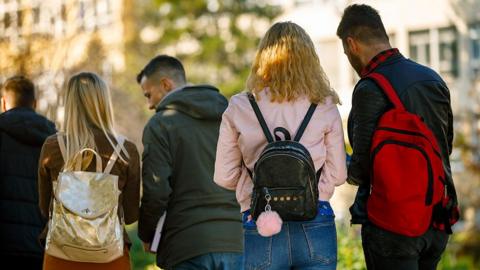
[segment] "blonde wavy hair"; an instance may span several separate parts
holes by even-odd
[[[102,130],[110,144],[115,150],[115,145],[110,136],[117,136],[114,127],[114,120],[110,94],[108,86],[98,75],[88,72],[80,72],[69,79],[67,86],[65,96],[65,116],[62,130],[66,138],[66,147],[65,168],[71,171],[74,167],[77,155],[83,148],[91,148],[98,151],[91,128],[97,128]],[[82,167],[86,167],[92,159],[93,155],[88,153],[87,157],[83,162]],[[122,155],[118,153],[120,158],[123,160]],[[128,158],[128,153],[124,151],[125,154]]]
[[[260,92],[267,88],[269,89],[271,101],[274,102],[293,101],[302,96],[307,96],[312,103],[323,103],[328,96],[331,96],[334,103],[340,103],[338,96],[335,91],[331,88],[327,77],[320,64],[320,61],[316,53],[314,44],[306,32],[298,25],[292,22],[280,22],[273,25],[267,32],[261,41],[252,66],[250,74],[247,80],[246,90],[255,94]]]

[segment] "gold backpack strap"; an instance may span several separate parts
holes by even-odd
[[[115,163],[119,156],[119,153],[122,151],[125,138],[124,136],[118,136],[117,139],[117,144],[110,158],[104,171],[105,174],[109,174],[111,171]]]

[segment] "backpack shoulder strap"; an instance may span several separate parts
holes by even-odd
[[[112,155],[111,155],[109,160],[104,171],[105,174],[109,174],[111,171],[115,163],[119,156],[119,153],[122,151],[124,142],[125,142],[125,137],[123,136],[118,136],[117,139],[117,144],[113,151]]]
[[[262,115],[257,103],[256,102],[254,97],[253,94],[249,93],[247,93],[248,98],[251,105],[260,124],[264,134],[268,142],[270,143],[274,141],[271,133]]]
[[[298,129],[296,134],[294,138],[294,141],[299,142],[309,122],[310,121],[317,106],[317,104],[314,104],[312,103],[309,108],[299,128]]]
[[[375,81],[380,87],[386,95],[388,98],[393,104],[396,109],[405,110],[404,106],[393,87],[389,81],[386,77],[379,73],[374,72],[369,74],[364,78],[369,78]]]

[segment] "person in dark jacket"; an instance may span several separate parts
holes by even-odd
[[[32,82],[23,76],[17,76],[7,79],[2,88],[1,108],[4,112],[0,116],[0,207],[1,211],[0,220],[0,253],[1,261],[10,265],[14,265],[20,269],[42,269],[43,249],[38,238],[45,225],[46,220],[41,215],[38,206],[38,192],[37,181],[38,161],[42,145],[47,137],[56,132],[55,125],[49,120],[35,112],[35,101],[34,86]]]
[[[379,14],[375,9],[366,5],[352,5],[346,8],[337,30],[337,35],[342,41],[345,52],[352,66],[361,78],[363,78],[372,72],[380,73],[388,79],[408,111],[421,116],[426,124],[433,132],[439,144],[447,182],[447,190],[454,206],[458,205],[450,169],[449,156],[452,150],[453,128],[449,91],[445,83],[435,71],[405,58],[397,49],[392,48]],[[378,85],[369,79],[361,79],[354,88],[352,99],[352,107],[348,121],[348,136],[353,152],[348,170],[348,183],[359,186],[355,201],[350,209],[353,224],[362,224],[362,239],[367,269],[435,269],[446,246],[448,239],[447,232],[430,228],[425,234],[418,237],[408,237],[387,231],[369,222],[366,209],[366,202],[369,195],[371,166],[370,151],[373,133],[381,116],[393,106]]]
[[[138,227],[139,238],[145,243],[145,249],[149,249],[160,217],[166,212],[166,216],[157,253],[157,265],[165,269],[241,269],[243,249],[242,226],[239,206],[236,201],[235,193],[217,186],[213,179],[216,148],[222,114],[227,106],[227,101],[215,87],[207,85],[187,86],[184,68],[178,59],[165,55],[160,55],[151,60],[140,73],[137,78],[151,109],[155,109],[156,113],[148,122],[143,133],[143,190]]]

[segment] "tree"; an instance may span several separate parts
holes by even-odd
[[[135,6],[134,24],[125,24],[133,26],[126,35],[131,37],[126,46],[127,64],[127,69],[122,77],[133,81],[137,72],[153,57],[158,54],[169,54],[177,57],[186,65],[188,81],[196,83],[210,83],[218,86],[225,95],[231,95],[244,89],[244,83],[249,71],[259,39],[264,33],[272,21],[281,11],[279,7],[269,5],[263,0],[256,1],[248,0],[235,1],[231,0],[220,1],[214,0],[173,1],[168,0],[137,0]]]

